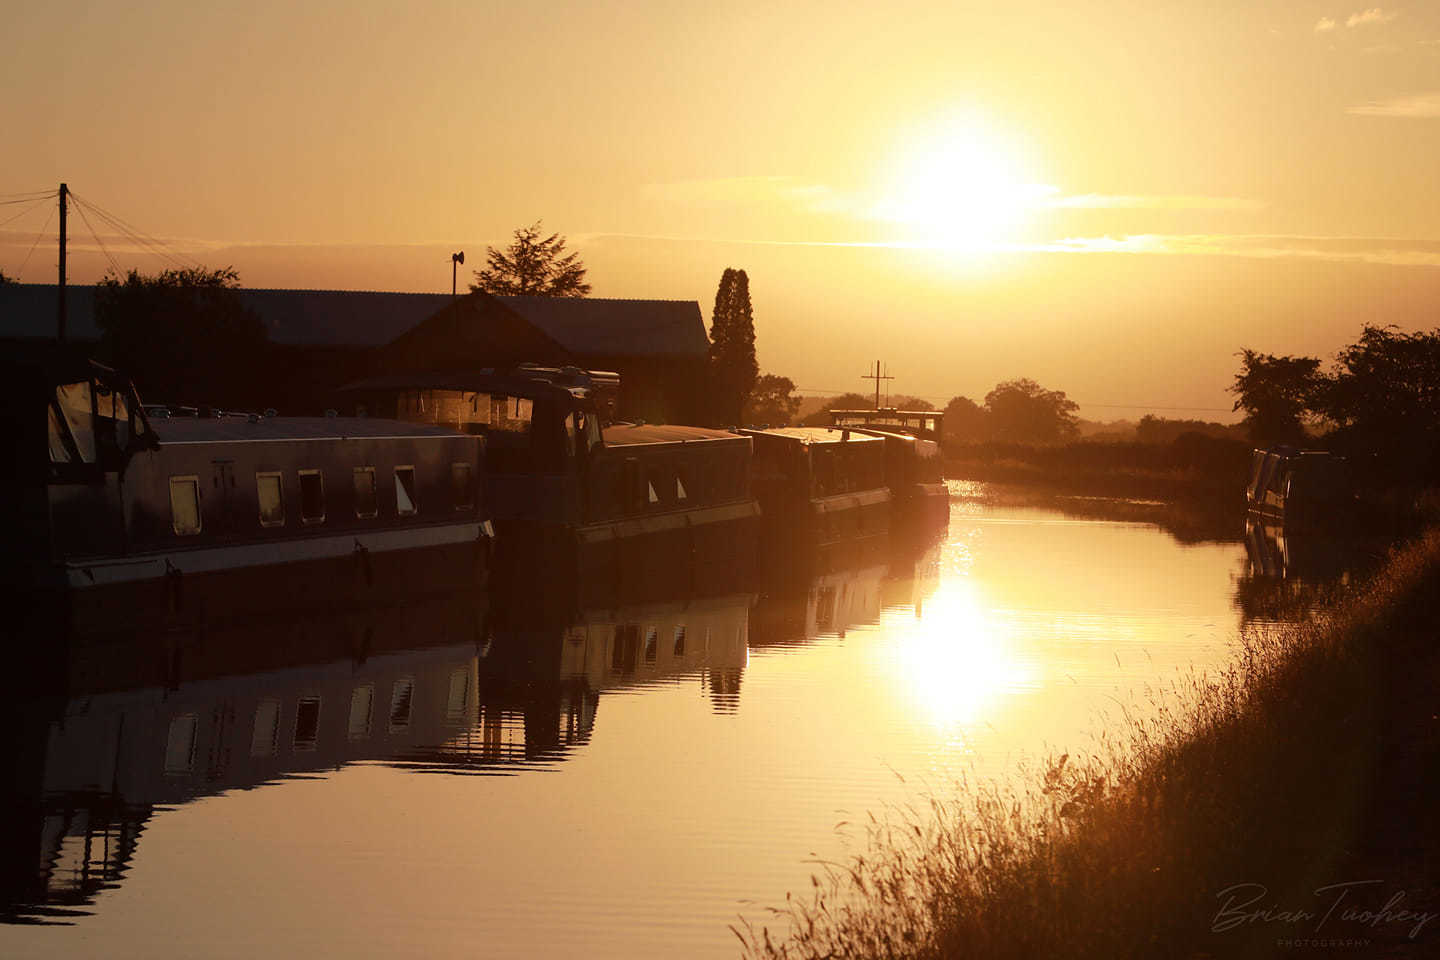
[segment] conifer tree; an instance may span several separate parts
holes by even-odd
[[[716,295],[711,327],[710,365],[715,394],[714,414],[718,423],[738,424],[746,401],[754,387],[759,372],[756,358],[754,325],[747,273],[742,269],[725,268]]]

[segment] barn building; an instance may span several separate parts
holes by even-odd
[[[655,422],[700,423],[706,419],[706,360],[709,343],[697,301],[497,296],[476,292],[460,296],[358,291],[240,289],[235,293],[262,320],[270,340],[268,362],[257,373],[255,395],[246,400],[255,409],[273,407],[284,413],[315,413],[344,402],[338,388],[354,380],[395,373],[460,373],[487,368],[503,369],[524,362],[609,370],[621,375],[618,415]],[[0,341],[12,350],[54,338],[56,322],[56,287],[42,284],[0,285]],[[67,287],[68,337],[81,349],[93,347],[100,339],[93,286]],[[164,401],[205,405],[207,397],[164,397]]]

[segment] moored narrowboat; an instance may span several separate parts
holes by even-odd
[[[1333,526],[1347,521],[1353,510],[1353,488],[1348,464],[1345,459],[1325,451],[1299,450],[1285,445],[1269,449],[1255,449],[1252,453],[1251,469],[1246,489],[1247,511],[1251,516],[1292,529]]]
[[[770,558],[821,553],[854,553],[884,542],[889,532],[892,497],[885,478],[885,438],[856,430],[819,427],[785,427],[740,430],[754,442],[753,471],[756,494],[766,519],[762,540],[765,555]]]
[[[443,428],[361,418],[181,418],[150,421],[128,379],[96,363],[66,362],[20,370],[9,382],[7,411],[21,441],[9,477],[15,488],[9,520],[17,547],[8,562],[22,590],[60,600],[73,627],[83,632],[249,617],[285,610],[393,602],[435,592],[474,591],[485,586],[492,532],[480,493],[483,439]]]
[[[486,437],[485,489],[497,527],[498,576],[528,578],[540,575],[560,585],[574,577],[583,588],[582,606],[638,601],[687,589],[719,570],[741,577],[753,560],[760,511],[750,487],[751,439],[728,432],[697,427],[610,422],[616,375],[574,369],[523,366],[509,371],[385,376],[349,385],[345,391],[368,408],[407,421],[443,425]],[[527,590],[536,585],[523,581],[513,586]]]

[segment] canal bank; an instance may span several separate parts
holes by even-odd
[[[1440,663],[1434,642],[1440,626],[1440,531],[1434,530],[1393,554],[1378,572],[1334,602],[1291,624],[1253,623],[1241,628],[1243,655],[1207,680],[1190,674],[1155,702],[1156,708],[1100,736],[1090,756],[1052,755],[1015,791],[993,786],[935,795],[922,807],[899,808],[870,829],[868,850],[854,861],[821,872],[813,896],[791,899],[770,926],[737,929],[751,956],[976,957],[1273,956],[1311,948],[1346,948],[1347,955],[1426,956],[1440,939],[1440,897],[1435,886],[1440,794],[1440,728],[1433,696]]]

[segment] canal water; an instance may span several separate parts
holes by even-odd
[[[387,612],[362,624],[344,615],[235,626],[203,637],[77,650],[67,662],[64,697],[40,697],[13,718],[12,783],[3,811],[4,916],[0,952],[4,957],[391,956],[460,957],[730,957],[739,951],[728,925],[808,888],[813,858],[844,858],[864,832],[849,824],[967,776],[1007,776],[1023,758],[1084,746],[1126,708],[1143,709],[1149,689],[1228,662],[1245,609],[1263,606],[1265,562],[1235,528],[1208,533],[1172,523],[1157,505],[1095,501],[1032,503],[972,484],[952,484],[952,518],[943,538],[761,589],[487,621],[461,603]]]

